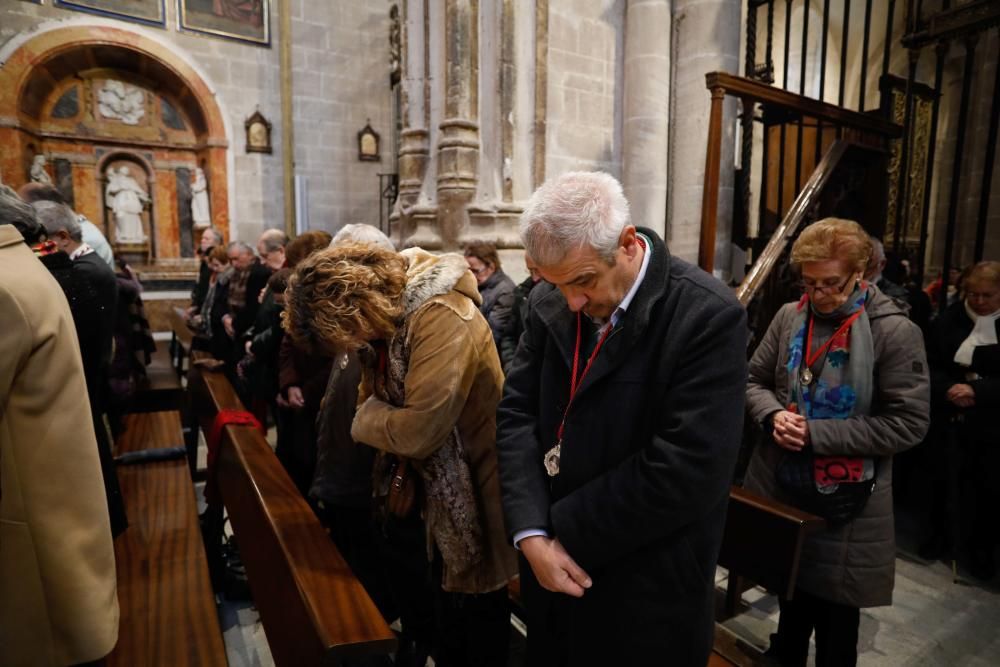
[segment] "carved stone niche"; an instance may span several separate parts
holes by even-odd
[[[132,261],[149,261],[154,253],[155,232],[153,218],[153,207],[155,180],[150,166],[139,156],[124,152],[106,154],[98,163],[98,180],[104,212],[104,231],[117,253]]]

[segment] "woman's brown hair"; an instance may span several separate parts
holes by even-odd
[[[864,272],[869,258],[872,254],[873,247],[870,237],[858,223],[850,220],[835,218],[826,218],[810,225],[803,230],[793,245],[791,252],[791,262],[799,267],[805,262],[819,262],[836,259],[843,261],[851,272]]]
[[[492,267],[498,272],[501,268],[501,264],[495,244],[482,242],[470,242],[464,248],[464,257],[476,257],[485,264]]]
[[[294,269],[300,262],[313,253],[319,250],[324,249],[329,245],[332,237],[328,232],[320,230],[311,230],[303,233],[287,244],[285,249],[286,267]]]
[[[403,316],[402,296],[406,283],[407,262],[396,253],[371,244],[348,244],[315,252],[300,263],[291,277],[285,294],[286,304],[282,317],[284,327],[295,343],[305,349],[331,354],[365,347],[369,341],[388,339],[394,334]]]

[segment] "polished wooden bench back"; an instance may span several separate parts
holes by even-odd
[[[118,643],[106,662],[109,666],[136,667],[156,667],[161,665],[201,667],[224,666],[227,660],[199,526],[194,489],[185,459],[176,459],[119,466],[117,472],[129,522],[129,528],[115,540],[120,622]],[[182,438],[179,412],[171,411],[130,414],[125,417],[125,429],[115,446],[119,455],[150,449],[182,446]]]
[[[803,543],[807,535],[822,528],[826,524],[823,519],[775,501],[767,499],[739,487],[732,487],[726,525],[718,563],[730,572],[728,610],[730,614],[735,611],[736,597],[742,593],[740,578],[752,580],[778,595],[789,599],[793,597]]]
[[[217,460],[217,476],[219,488],[236,535],[254,599],[260,613],[272,654],[278,666],[300,667],[335,664],[346,658],[385,654],[395,649],[396,638],[275,456],[262,434],[252,427],[232,425],[224,427]],[[193,406],[206,434],[218,410],[244,408],[223,373],[195,370],[188,376]]]

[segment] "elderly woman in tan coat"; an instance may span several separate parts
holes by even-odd
[[[816,666],[856,665],[860,608],[892,603],[895,555],[892,497],[892,455],[920,442],[928,427],[929,380],[921,332],[892,301],[862,277],[872,247],[869,237],[856,222],[827,218],[806,228],[792,247],[791,262],[800,270],[804,295],[799,302],[787,304],[777,313],[750,364],[746,407],[769,436],[754,452],[744,484],[748,489],[825,517],[828,525],[804,544],[794,600],[780,600],[779,626],[768,653],[783,665],[805,665],[812,631],[816,632]]]
[[[413,576],[431,570],[434,582],[433,656],[437,665],[505,665],[509,631],[506,585],[516,571],[515,555],[506,540],[502,519],[495,442],[495,415],[504,379],[489,325],[480,313],[477,284],[463,257],[454,253],[435,256],[416,248],[397,254],[369,244],[338,247],[316,253],[299,265],[286,293],[286,326],[296,343],[333,353],[360,349],[366,359],[360,405],[353,423],[352,437],[383,452],[376,463],[375,494],[386,498],[386,529],[416,521],[427,546],[410,556],[419,560]],[[415,476],[419,481],[412,509],[403,492]],[[403,613],[403,630],[407,633],[407,601],[399,600]],[[405,566],[389,564],[389,576]],[[416,583],[396,581],[396,590]]]

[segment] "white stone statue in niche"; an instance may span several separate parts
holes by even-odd
[[[145,114],[145,93],[141,88],[115,80],[106,80],[98,92],[98,107],[101,114],[104,118],[119,120],[128,125],[137,125]]]
[[[45,155],[37,154],[34,158],[30,171],[30,175],[32,182],[41,183],[47,185],[53,185],[51,178],[45,169],[46,161]]]
[[[207,185],[207,181],[204,172],[201,168],[195,168],[195,174],[194,181],[191,186],[192,197],[191,204],[191,209],[194,228],[202,228],[210,226],[211,221]]]
[[[106,206],[113,211],[116,228],[115,240],[119,243],[144,243],[147,239],[143,227],[141,215],[146,205],[150,200],[147,194],[131,175],[128,167],[123,166],[116,169],[112,167],[108,169],[107,176],[108,182],[106,188]]]

